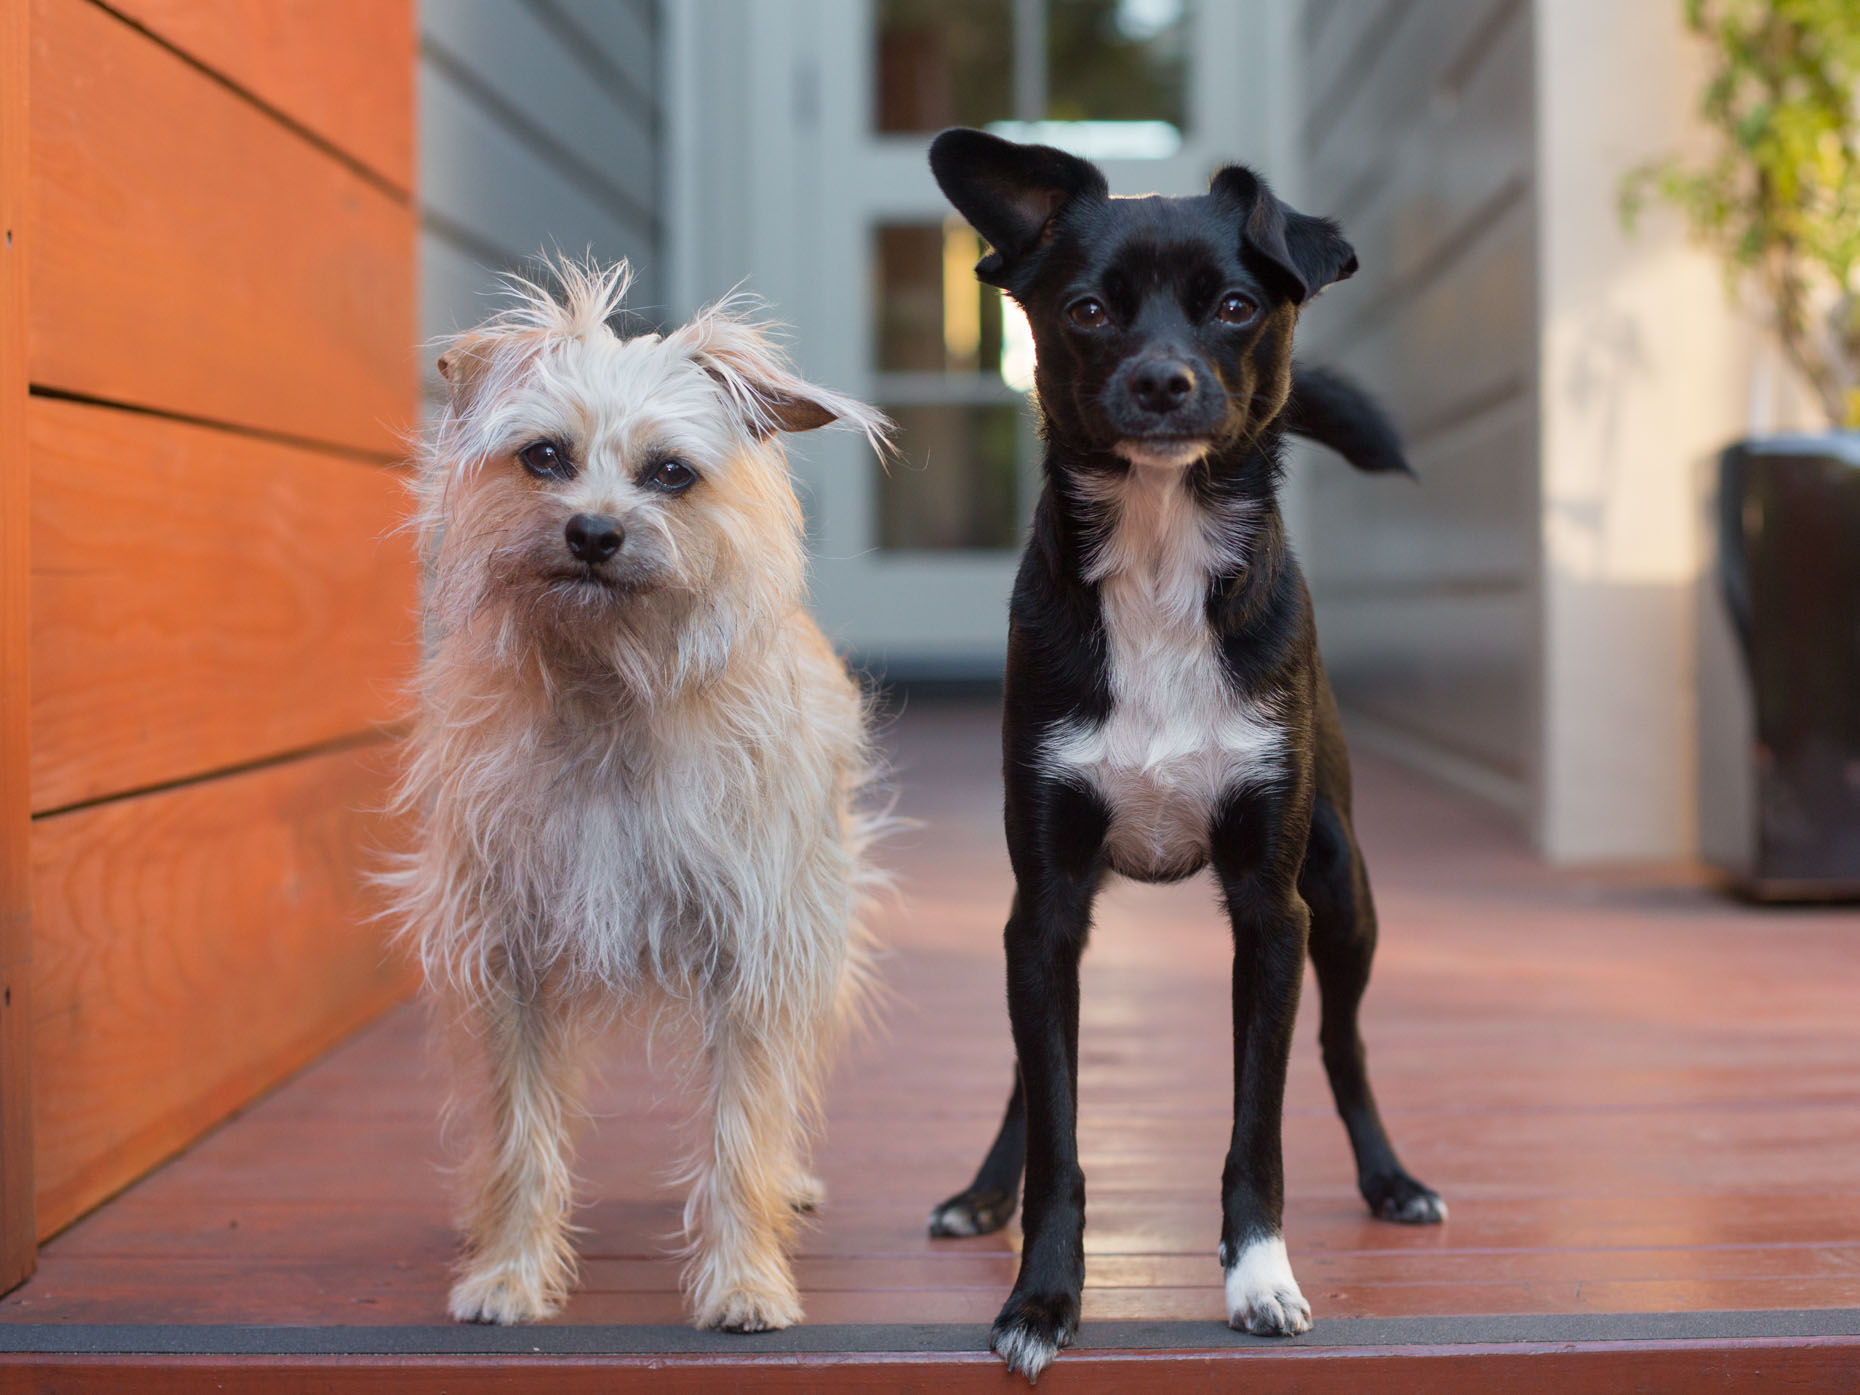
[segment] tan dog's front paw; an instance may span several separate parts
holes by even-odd
[[[696,1323],[697,1327],[749,1333],[784,1329],[802,1320],[802,1309],[798,1294],[790,1284],[784,1288],[742,1286],[729,1288],[701,1308]]]
[[[818,1212],[826,1200],[825,1184],[818,1178],[808,1173],[799,1172],[791,1179],[788,1190],[790,1208],[798,1214],[811,1215]]]
[[[561,1298],[536,1276],[518,1265],[498,1264],[469,1272],[459,1279],[451,1291],[448,1307],[450,1314],[456,1321],[504,1325],[537,1321],[553,1316],[561,1305]]]

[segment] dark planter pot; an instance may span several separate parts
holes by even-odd
[[[1725,450],[1720,461],[1715,585],[1706,592],[1701,643],[1701,838],[1705,853],[1744,894],[1767,900],[1860,899],[1860,433],[1750,439]]]

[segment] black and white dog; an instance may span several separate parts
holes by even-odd
[[[1005,824],[1017,890],[1005,932],[1008,998],[1019,1072],[1002,1129],[972,1185],[932,1213],[933,1235],[974,1235],[1006,1224],[1025,1167],[1024,1245],[1017,1283],[993,1327],[992,1346],[1012,1367],[1034,1378],[1075,1335],[1083,1280],[1084,1180],[1075,1143],[1080,968],[1097,888],[1109,872],[1154,883],[1212,868],[1232,921],[1235,1120],[1223,1177],[1221,1258],[1229,1324],[1255,1334],[1296,1335],[1312,1323],[1283,1246],[1282,1098],[1306,952],[1314,960],[1322,997],[1322,1057],[1356,1156],[1361,1192],[1377,1217],[1415,1224],[1443,1220],[1444,1202],[1402,1168],[1377,1115],[1357,1020],[1376,939],[1375,911],[1351,824],[1348,753],[1318,651],[1308,592],[1286,541],[1275,497],[1284,431],[1326,442],[1366,470],[1406,470],[1397,437],[1376,406],[1345,380],[1292,365],[1293,332],[1302,303],[1357,267],[1335,224],[1290,210],[1246,167],[1221,169],[1205,197],[1112,198],[1097,167],[1062,151],[955,128],[934,141],[929,161],[943,192],[993,248],[976,273],[1017,300],[1033,328],[1045,439],[1045,483],[1012,598],[1004,713]]]

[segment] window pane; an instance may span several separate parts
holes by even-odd
[[[880,545],[887,550],[918,549],[1013,548],[1019,540],[1018,497],[1018,460],[1021,429],[1019,408],[1009,405],[897,405],[885,409],[897,425],[898,457],[879,478]]]
[[[890,224],[876,228],[873,300],[876,318],[874,339],[879,371],[914,372],[996,373],[1000,368],[1002,347],[1002,306],[999,292],[978,282],[972,269],[982,253],[982,244],[966,223],[954,218],[942,224]]]
[[[1164,121],[1183,131],[1187,123],[1187,0],[1047,0],[1048,68],[1048,119],[1059,121]]]
[[[882,132],[933,132],[954,124],[978,126],[1012,117],[1012,6],[1009,0],[880,0],[876,7],[877,57],[877,127]]]

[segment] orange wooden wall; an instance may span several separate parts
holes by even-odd
[[[30,0],[25,343],[30,397],[7,400],[5,481],[29,506],[29,719],[31,919],[30,1019],[36,1230],[44,1237],[166,1157],[405,991],[407,971],[386,952],[360,876],[370,848],[391,838],[378,815],[392,762],[391,732],[414,656],[415,558],[396,526],[404,507],[398,463],[416,408],[412,178],[414,31],[410,0]],[[18,1098],[0,1079],[0,1115]]]
[[[22,4],[0,4],[0,1290],[6,1290],[32,1271],[34,1242],[30,1066],[30,902],[28,876],[30,835],[29,648],[29,482],[25,442],[26,370],[26,274],[28,13]]]

